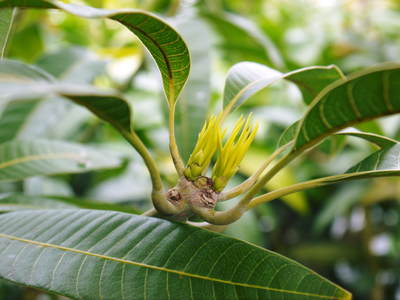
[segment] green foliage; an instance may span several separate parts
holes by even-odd
[[[186,299],[192,297],[196,299],[226,299],[226,297],[273,299],[277,297],[296,297],[296,299],[325,299],[333,298],[348,299],[348,293],[296,263],[277,254],[225,236],[192,227],[152,218],[117,213],[80,210],[43,211],[10,213],[0,216],[0,246],[3,250],[0,273],[3,278],[75,298],[92,299],[168,299]],[[238,264],[230,264],[228,259],[234,257]],[[31,232],[32,225],[36,228],[35,232]],[[287,277],[293,278],[288,282]],[[26,273],[28,267],[31,271]]]
[[[0,299],[43,299],[45,293],[77,299],[278,299],[353,299],[395,299],[400,286],[400,274],[393,262],[398,260],[399,176],[399,66],[396,54],[400,49],[398,11],[384,3],[355,1],[339,5],[333,2],[243,1],[96,0],[84,1],[93,7],[51,0],[2,0],[0,4],[0,280]],[[203,138],[204,149],[197,149],[190,166],[196,171],[205,151],[212,149],[211,155],[192,179],[184,171],[205,119],[219,120],[218,129],[209,131],[215,142]],[[239,119],[247,119],[251,112],[254,126],[259,130],[239,169],[234,157],[243,157],[245,147],[233,147],[238,140],[253,140],[250,130],[237,126],[232,139],[230,130]],[[237,149],[221,164],[216,158],[224,155],[224,149]],[[219,186],[211,172],[217,167]],[[322,277],[299,263],[319,271]]]

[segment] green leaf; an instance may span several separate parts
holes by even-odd
[[[132,205],[127,206],[114,204],[103,202],[98,202],[88,199],[69,197],[59,196],[37,195],[12,194],[0,199],[0,212],[3,212],[19,210],[40,209],[54,209],[77,208],[81,208],[112,211],[116,211],[136,214],[141,213],[132,207]]]
[[[2,60],[0,63],[0,86],[2,93],[0,96],[0,100],[7,102],[15,100],[21,100],[38,99],[54,95],[67,98],[82,106],[86,107],[101,119],[110,123],[120,130],[130,132],[131,130],[131,109],[126,100],[122,98],[119,94],[113,91],[107,91],[98,89],[90,86],[58,82],[54,80],[50,80],[51,77],[41,70],[22,63],[10,60]]]
[[[65,3],[54,0],[6,0],[0,2],[0,7],[9,7],[16,6],[47,9],[54,8],[60,9],[71,14],[85,18],[106,18],[114,20],[124,25],[138,37],[150,52],[156,62],[161,74],[165,93],[169,104],[173,105],[176,101],[189,75],[190,65],[190,58],[188,50],[182,38],[172,27],[156,16],[147,12],[136,10],[108,10]]]
[[[193,61],[189,78],[176,107],[176,140],[184,160],[188,159],[196,143],[198,134],[202,127],[206,118],[211,91],[211,60],[210,56],[211,48],[211,43],[206,39],[199,39],[198,36],[209,36],[211,33],[204,22],[193,16],[190,19],[180,23],[177,26],[188,45],[191,55]]]
[[[363,178],[373,177],[390,176],[396,176],[400,174],[400,142],[394,145],[380,150],[375,152],[354,166],[349,169],[344,175],[348,175],[352,177]]]
[[[250,62],[240,62],[232,67],[229,71],[226,79],[224,91],[223,102],[224,107],[232,111],[238,107],[250,97],[262,89],[267,87],[280,80],[285,79],[292,82],[297,85],[302,93],[304,101],[307,105],[324,87],[338,79],[343,78],[343,74],[335,65],[325,66],[316,66],[299,69],[285,74],[261,64]]]
[[[42,289],[77,299],[240,299],[275,299],[279,298],[302,299],[351,299],[351,294],[297,263],[275,253],[229,237],[194,227],[159,219],[120,213],[82,210],[35,211],[6,213],[0,216],[0,277],[17,283]]]
[[[10,8],[6,9],[0,9],[0,60],[4,57],[8,40],[9,40],[10,35],[12,26],[16,12],[16,8]]]
[[[221,13],[215,14],[208,11],[202,11],[201,14],[213,27],[218,34],[219,40],[218,46],[222,50],[224,57],[229,63],[233,63],[250,60],[274,66],[281,69],[284,65],[283,60],[276,47],[272,42],[257,26],[257,25],[242,17],[231,13]]]
[[[293,152],[308,148],[318,143],[331,134],[354,124],[380,117],[397,113],[400,111],[400,102],[398,99],[398,87],[400,83],[400,64],[390,63],[368,69],[361,72],[350,75],[347,79],[339,80],[325,88],[313,101],[308,111],[300,123],[297,131],[293,148]]]
[[[380,135],[372,133],[360,131],[359,129],[349,127],[349,128],[344,129],[333,134],[335,135],[352,136],[357,137],[363,139],[380,147],[387,147],[393,145],[397,143],[397,141],[387,137]],[[283,133],[280,138],[278,142],[278,148],[292,141],[296,135],[297,129],[297,125],[298,127],[301,121],[297,121],[287,128]]]
[[[53,141],[34,139],[36,140],[16,140],[4,143],[0,147],[0,181],[5,181],[18,180],[33,176],[67,173],[76,173],[85,172],[92,170],[117,167],[120,163],[120,159],[113,154],[77,144],[57,141]]]

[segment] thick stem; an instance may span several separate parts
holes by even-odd
[[[171,104],[169,108],[169,120],[168,125],[169,123],[169,145],[171,156],[177,172],[180,177],[183,176],[184,166],[184,164],[180,155],[178,147],[176,143],[175,128],[175,104]]]
[[[120,130],[125,139],[134,147],[144,160],[146,166],[149,171],[151,179],[152,185],[152,201],[155,208],[162,213],[167,214],[172,214],[177,213],[177,208],[171,203],[167,199],[165,195],[161,178],[159,170],[155,162],[147,149],[135,132],[128,132],[125,130]]]

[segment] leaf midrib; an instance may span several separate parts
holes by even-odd
[[[331,296],[315,294],[311,293],[280,289],[262,286],[231,281],[185,272],[147,264],[123,259],[100,254],[68,247],[31,240],[18,237],[6,234],[0,233],[0,238],[12,240],[41,247],[51,248],[83,255],[90,256],[119,263],[150,269],[166,272],[188,277],[204,280],[212,281],[235,286],[239,286],[249,288],[260,289],[278,293],[298,295],[304,296],[315,297],[323,299],[332,299],[330,300],[341,299],[336,297],[338,296]],[[341,298],[346,299],[348,298]]]

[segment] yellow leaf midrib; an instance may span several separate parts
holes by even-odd
[[[0,238],[12,240],[37,246],[51,248],[83,255],[90,256],[102,259],[149,269],[157,270],[164,272],[173,273],[182,276],[221,283],[230,285],[243,287],[248,288],[260,289],[278,293],[299,295],[300,296],[305,296],[314,297],[322,299],[341,299],[336,296],[332,296],[315,294],[311,293],[280,289],[269,287],[231,281],[185,272],[147,264],[114,257],[86,251],[67,247],[63,246],[36,241],[22,238],[6,234],[0,233]],[[344,295],[342,299],[349,299],[348,295]]]

